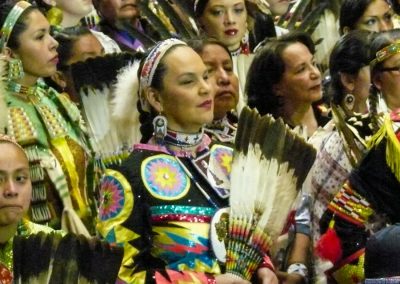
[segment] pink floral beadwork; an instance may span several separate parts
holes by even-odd
[[[99,213],[100,219],[104,221],[105,220],[113,218],[118,215],[123,208],[125,199],[124,198],[124,191],[122,186],[119,181],[115,177],[108,176],[103,179],[101,190],[100,204],[103,204],[100,206]]]

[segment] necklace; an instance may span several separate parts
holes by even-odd
[[[186,148],[195,147],[199,145],[202,141],[204,132],[203,127],[200,133],[188,134],[186,133],[169,130],[167,130],[167,134],[164,138],[164,142],[169,145],[170,145],[182,148],[180,149]]]
[[[237,48],[239,49],[230,52],[231,56],[235,57],[233,56],[239,56],[242,52],[241,47]]]
[[[28,100],[28,97],[34,95],[36,91],[37,86],[35,85],[30,87],[24,86],[13,81],[8,81],[8,82],[7,86],[9,91],[13,93],[15,95],[25,100]]]

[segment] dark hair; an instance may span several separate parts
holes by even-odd
[[[256,108],[261,115],[270,114],[276,117],[280,117],[280,109],[282,105],[281,99],[275,94],[273,89],[275,84],[278,84],[281,80],[285,71],[285,63],[282,57],[284,50],[289,46],[295,43],[303,43],[313,55],[315,51],[315,47],[312,40],[308,34],[301,32],[291,32],[277,39],[270,39],[256,54],[248,71],[245,89],[247,94],[249,107]]]
[[[400,14],[400,2],[397,0],[392,0],[391,3],[392,7],[395,12],[395,13]]]
[[[157,113],[151,108],[150,113],[144,110],[141,105],[140,100],[138,103],[138,109],[140,114],[139,119],[141,124],[140,129],[142,136],[141,143],[146,143],[152,137],[153,133],[153,127],[152,122]],[[180,44],[172,47],[164,54],[157,67],[154,73],[151,84],[150,86],[159,91],[163,91],[163,79],[167,71],[167,67],[165,64],[163,59],[176,48],[180,46],[185,46]],[[140,81],[140,75],[144,64],[146,59],[150,53],[156,46],[146,51],[140,64],[137,75]]]
[[[73,47],[76,41],[82,36],[86,35],[91,34],[90,29],[86,27],[78,26],[80,27],[68,28],[64,29],[62,32],[58,33],[54,36],[55,40],[60,44],[57,49],[59,60],[57,67],[58,70],[63,71],[67,69],[68,62],[72,56]]]
[[[355,30],[341,37],[334,47],[330,56],[329,63],[329,70],[331,78],[330,86],[329,90],[333,103],[337,105],[341,104],[345,95],[345,90],[341,78],[341,73],[353,75],[357,75],[361,68],[369,65],[370,59],[370,50],[369,41],[371,33],[367,31]]]
[[[187,41],[187,44],[194,50],[199,54],[201,54],[206,46],[211,45],[217,45],[223,48],[229,55],[232,61],[232,56],[228,48],[220,41],[216,39],[212,38],[203,38],[201,39],[194,39]]]
[[[370,45],[370,52],[372,60],[376,58],[376,53],[383,48],[395,42],[400,39],[400,29],[393,29],[393,30],[377,33],[375,35]],[[378,63],[371,67],[371,78],[372,82],[371,93],[369,98],[370,104],[370,113],[375,114],[376,115],[372,115],[374,131],[379,129],[379,124],[377,118],[377,108],[379,96],[379,91],[374,84],[374,80],[373,79],[377,74],[382,66],[385,60]]]
[[[28,16],[33,10],[37,10],[37,7],[32,5],[24,10],[20,17],[18,19],[16,23],[13,28],[8,41],[7,43],[7,47],[14,50],[19,48],[20,44],[19,39],[20,34],[24,31],[25,31],[27,27],[25,21]],[[12,9],[18,1],[6,1],[0,4],[0,30],[3,25],[8,15],[11,11]]]
[[[376,59],[376,53],[383,48],[399,40],[400,38],[400,29],[393,29],[393,30],[377,33],[373,39],[371,43],[371,55],[372,59]],[[371,74],[372,76],[376,74],[380,69],[384,61],[383,61],[374,65],[371,70]]]
[[[341,6],[339,20],[339,30],[340,34],[344,34],[344,28],[347,27],[351,30],[354,30],[356,25],[359,20],[363,15],[369,6],[372,2],[377,1],[375,0],[344,0]]]
[[[204,12],[204,11],[209,0],[198,0],[196,7],[195,8],[193,4],[193,6],[195,18],[197,18],[201,17]],[[195,2],[195,0],[192,1]]]

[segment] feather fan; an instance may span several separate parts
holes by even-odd
[[[8,113],[6,104],[5,99],[6,90],[7,74],[7,63],[5,59],[0,58],[0,133],[4,133],[8,123],[8,118],[7,120]]]
[[[302,138],[290,130],[281,119],[276,120],[270,116],[261,117],[256,111],[245,107],[240,116],[235,144],[235,149],[231,175],[230,216],[227,243],[226,267],[228,272],[249,280],[261,262],[264,256],[282,231],[293,203],[315,159],[315,149]]]
[[[165,15],[167,15],[169,19],[179,35],[185,40],[196,37],[196,32],[191,26],[187,25],[183,19],[184,15],[180,16],[177,12],[171,5],[168,1],[158,1],[158,3],[162,8],[163,11]],[[177,8],[176,5],[175,8]]]
[[[144,16],[153,27],[160,35],[161,38],[164,39],[171,38],[172,36],[169,31],[167,27],[164,24],[152,10],[150,9],[148,0],[141,0],[143,1],[139,1],[138,5],[142,16]]]
[[[44,234],[46,233],[40,233],[26,237],[22,236],[14,237],[13,249],[14,283],[51,284],[90,283],[115,283],[123,256],[123,252],[121,248],[112,247],[108,244],[96,239],[87,239],[87,237],[68,234],[63,237],[56,233]]]
[[[132,26],[133,25],[129,22],[123,22],[119,23],[116,23],[116,27],[121,30],[125,31],[131,34],[132,37],[137,39],[143,44],[145,48],[148,48],[152,46],[156,43],[156,41],[142,31]]]

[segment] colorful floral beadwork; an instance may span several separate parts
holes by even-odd
[[[211,150],[211,152],[212,158],[216,159],[217,163],[225,175],[229,178],[229,176],[231,172],[231,168],[233,156],[233,153],[232,148],[227,147],[219,145],[217,147],[213,146]]]
[[[190,180],[174,157],[162,154],[150,157],[143,161],[141,169],[142,179],[146,188],[150,193],[153,196],[159,199],[166,200],[175,200],[183,197],[188,192],[190,185]]]

